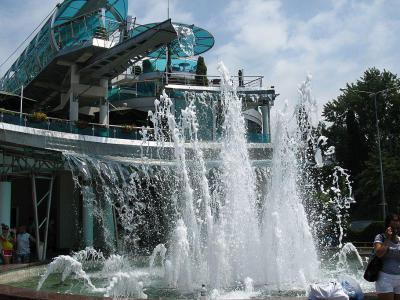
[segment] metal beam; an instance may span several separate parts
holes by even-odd
[[[46,259],[47,251],[48,228],[49,226],[51,206],[53,185],[54,181],[54,174],[50,177],[39,177],[32,173],[32,196],[34,212],[35,222],[36,246],[38,255],[38,259],[42,261]],[[48,180],[50,181],[48,190],[38,203],[37,198],[36,179]],[[46,216],[43,219],[39,225],[39,217],[38,208],[45,198],[47,198]],[[40,234],[40,230],[44,224],[45,225],[42,254],[40,251],[40,247],[41,243]]]
[[[36,245],[37,254],[40,261],[40,243],[39,226],[38,215],[37,202],[36,185],[36,181],[35,176],[33,173],[31,178],[32,184],[32,197],[34,213],[35,225]]]
[[[44,261],[46,259],[47,251],[48,231],[49,224],[50,218],[50,212],[52,197],[52,192],[54,180],[54,176],[51,177],[49,192],[47,208],[47,214],[46,218],[47,222],[46,223],[45,233],[44,244],[43,257]]]

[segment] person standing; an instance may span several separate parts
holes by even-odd
[[[20,226],[18,230],[18,233],[16,239],[17,251],[16,249],[17,258],[17,262],[20,263],[29,263],[30,261],[30,241],[35,241],[35,240],[30,234],[26,232],[26,226]]]
[[[14,231],[10,230],[9,226],[5,224],[1,224],[2,229],[2,233],[0,237],[0,241],[2,248],[2,258],[4,262],[4,264],[10,264],[12,258],[15,241],[15,236]]]
[[[385,232],[377,235],[374,241],[374,249],[376,256],[382,259],[383,264],[382,269],[379,273],[377,281],[375,283],[376,290],[379,300],[400,300],[400,236],[399,238],[400,230],[400,217],[396,214],[389,214],[385,221]]]

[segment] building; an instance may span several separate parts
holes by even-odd
[[[71,166],[65,161],[65,153],[74,153],[122,160],[140,158],[144,155],[151,160],[159,155],[159,144],[152,140],[151,133],[153,129],[148,117],[148,110],[154,110],[154,102],[165,90],[174,103],[174,113],[178,119],[182,109],[186,107],[188,94],[195,98],[195,104],[199,112],[199,138],[205,151],[207,160],[214,161],[218,153],[218,141],[221,130],[220,80],[218,76],[210,76],[205,72],[199,55],[211,49],[214,44],[214,38],[209,32],[197,26],[173,22],[169,19],[159,23],[141,25],[133,18],[127,15],[128,0],[107,1],[93,0],[80,1],[66,0],[58,6],[26,48],[0,80],[0,221],[15,226],[26,224],[32,225],[37,241],[37,251],[42,259],[46,259],[48,247],[67,250],[77,247],[94,243],[92,208],[82,205],[82,198],[90,194],[83,191],[85,184],[80,182],[80,193],[75,189]],[[276,96],[274,88],[264,88],[263,76],[245,76],[242,69],[233,79],[238,93],[244,100],[243,113],[246,120],[250,154],[254,160],[268,160],[271,156],[269,113]],[[111,206],[107,215],[110,231],[115,232],[119,226]],[[168,161],[173,159],[172,145],[164,145],[162,160]],[[49,233],[56,236],[55,240],[49,238]],[[143,137],[147,132],[148,136],[144,144]],[[80,227],[83,232],[77,232]]]

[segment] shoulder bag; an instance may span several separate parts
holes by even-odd
[[[373,282],[377,281],[380,270],[381,271],[383,264],[383,263],[382,259],[377,256],[373,253],[371,258],[367,265],[366,269],[363,276],[365,280],[369,282]],[[384,237],[383,240],[384,242]]]

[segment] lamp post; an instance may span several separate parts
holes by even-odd
[[[386,89],[376,92],[372,92],[360,90],[353,89],[351,90],[345,89],[341,89],[339,90],[344,91],[358,93],[364,93],[370,95],[368,96],[374,99],[375,121],[376,130],[377,136],[378,154],[379,158],[380,176],[381,196],[382,213],[383,221],[385,221],[386,217],[386,209],[387,203],[385,198],[384,177],[382,160],[381,143],[381,139],[379,125],[377,106],[377,96],[378,94],[386,92],[392,89]]]

